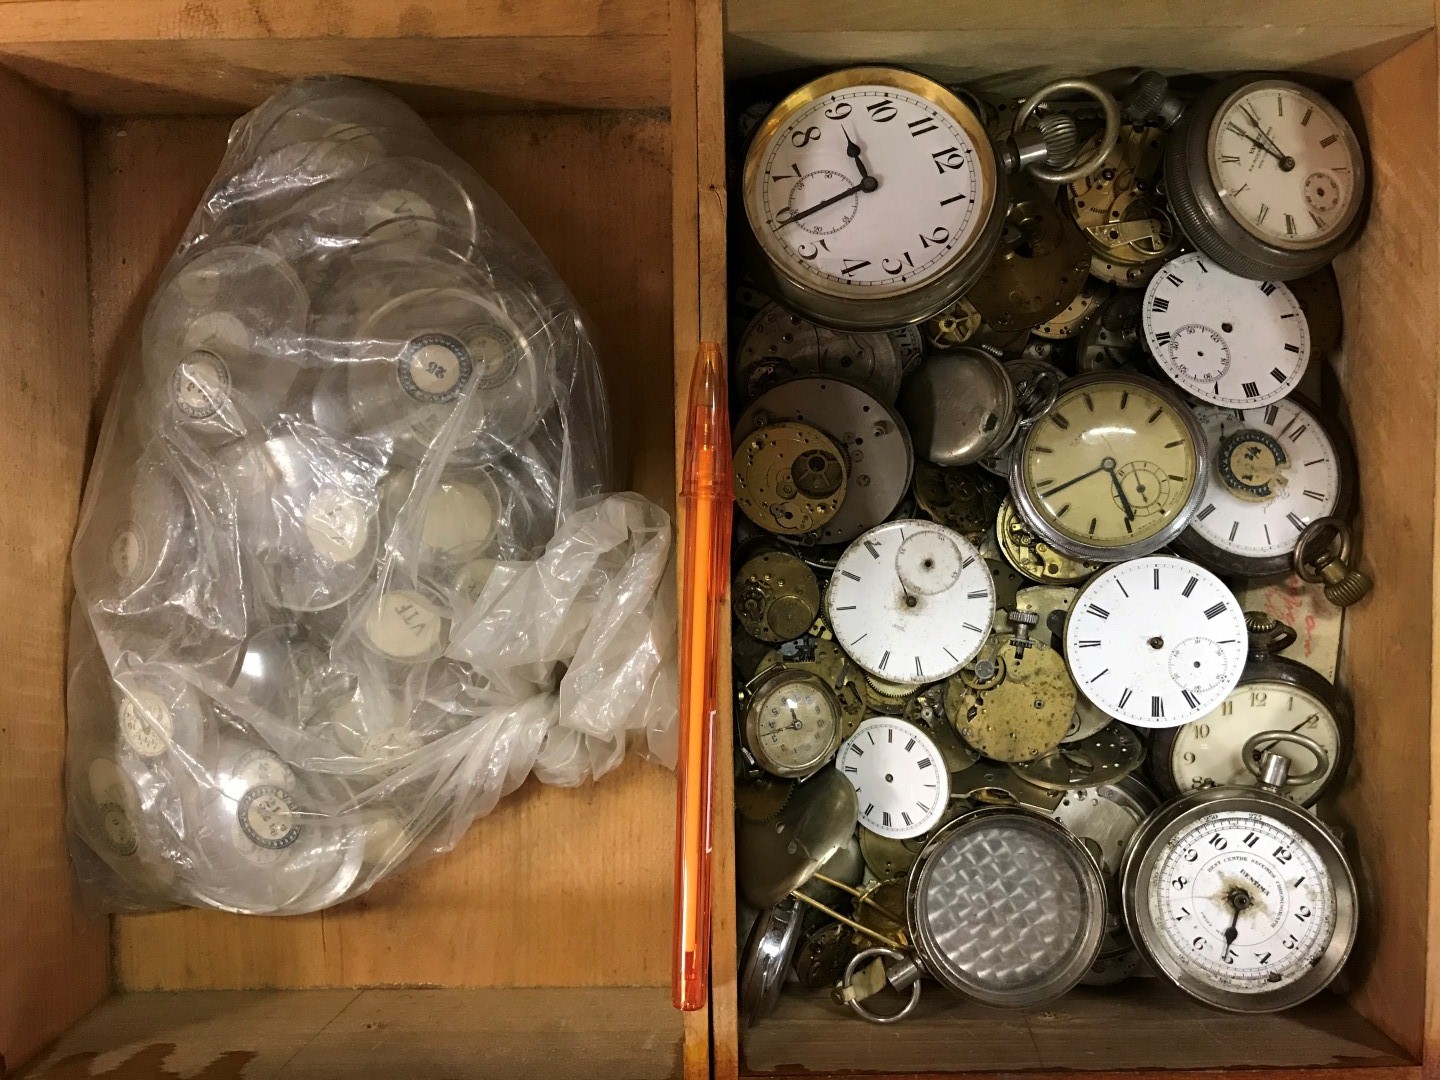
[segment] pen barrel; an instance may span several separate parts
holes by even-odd
[[[685,1010],[702,1009],[708,997],[710,934],[713,788],[716,727],[719,705],[722,617],[729,580],[729,550],[732,519],[729,438],[723,364],[718,347],[703,347],[693,376],[681,501],[681,576],[679,721],[673,991],[675,1006]]]

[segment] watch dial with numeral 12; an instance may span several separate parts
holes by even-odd
[[[758,130],[747,156],[745,206],[750,226],[766,258],[809,288],[828,295],[862,300],[913,292],[940,274],[969,250],[988,219],[995,200],[993,152],[971,111],[944,88],[912,73],[882,68],[854,68],[821,78],[785,100]]]
[[[1233,593],[1214,574],[1187,560],[1153,555],[1113,566],[1088,582],[1076,598],[1065,624],[1066,657],[1076,684],[1083,694],[1110,716],[1140,728],[1168,728],[1187,723],[1215,709],[1237,684],[1244,667],[1249,642],[1243,612]]]
[[[855,788],[861,826],[890,839],[905,839],[921,835],[936,826],[946,811],[949,797],[949,775],[935,742],[918,727],[903,720],[887,717],[874,717],[863,722],[837,753],[836,766]]]
[[[1308,323],[1296,297],[1282,282],[1252,280],[1229,273],[1199,253],[1188,253],[1167,263],[1147,286],[1141,322],[1150,349],[1160,367],[1183,390],[1208,403],[1239,408],[1261,407],[1284,398],[1297,386],[1306,369],[1311,351]]]
[[[933,522],[901,519],[883,524],[861,535],[838,559],[826,596],[826,613],[838,644],[866,672],[892,682],[916,685],[948,678],[974,657],[988,636],[995,609],[995,588],[988,566],[974,546],[959,533]]]
[[[1316,518],[1342,512],[1349,500],[1348,454],[1311,410],[1294,397],[1259,408],[1239,410],[1203,405],[1194,410],[1206,436],[1211,466],[1205,500],[1178,543],[1186,552],[1224,572],[1261,574],[1285,571],[1300,533]]]

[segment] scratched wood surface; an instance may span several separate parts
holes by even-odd
[[[116,995],[71,1030],[22,1075],[28,1080],[77,1080],[100,1077],[122,1080],[321,1080],[569,1080],[667,1080],[680,1075],[680,1023],[663,988],[585,989],[535,990],[355,990],[146,993]]]

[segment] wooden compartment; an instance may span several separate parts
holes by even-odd
[[[707,1071],[708,1025],[702,1013],[687,1025],[669,1003],[673,774],[637,759],[597,785],[561,791],[530,782],[472,830],[458,851],[402,872],[356,902],[315,916],[268,919],[195,911],[106,919],[85,912],[73,893],[64,843],[61,780],[69,549],[87,463],[114,374],[134,348],[147,299],[220,157],[231,121],[289,78],[322,71],[373,77],[413,102],[514,208],[593,318],[612,402],[620,483],[673,508],[673,316],[694,310],[694,273],[675,252],[695,249],[694,202],[671,198],[676,123],[690,125],[681,145],[693,145],[693,118],[672,116],[668,0],[633,0],[611,5],[442,0],[416,5],[140,0],[0,3],[0,363],[6,375],[0,418],[6,449],[0,597],[12,613],[0,629],[6,685],[0,716],[0,1075],[78,1075],[299,1077],[544,1076],[667,1077]],[[694,356],[693,327],[681,351]]]
[[[1170,73],[1272,69],[1317,76],[1354,118],[1362,115],[1372,162],[1373,201],[1366,230],[1337,263],[1346,322],[1343,346],[1332,361],[1360,462],[1360,535],[1376,591],[1346,616],[1340,678],[1354,699],[1357,722],[1356,758],[1339,810],[1360,854],[1364,922],[1342,988],[1289,1013],[1256,1018],[1213,1013],[1151,980],[1114,991],[1078,991],[1043,1009],[1009,1013],[967,1005],[932,984],[918,1015],[891,1027],[869,1026],[818,996],[787,995],[776,1014],[747,1030],[737,1018],[733,838],[728,776],[718,809],[713,1023],[715,1076],[762,1075],[1074,1074],[1076,1070],[1195,1076],[1261,1068],[1273,1075],[1419,1076],[1440,1068],[1440,974],[1440,936],[1435,931],[1431,730],[1436,477],[1437,269],[1437,93],[1435,13],[1429,0],[1363,5],[1283,0],[1265,3],[1042,0],[1020,5],[981,0],[935,3],[895,0],[852,6],[805,0],[731,0],[702,7],[697,18],[701,291],[700,317],[705,336],[724,341],[726,292],[724,97],[727,81],[784,71],[810,72],[859,60],[907,64],[941,78],[1004,91],[1027,91],[1048,78],[1141,64]]]

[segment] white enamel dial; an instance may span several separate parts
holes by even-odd
[[[746,212],[764,255],[814,290],[835,297],[865,298],[895,296],[915,290],[941,274],[970,249],[994,204],[994,154],[974,116],[963,103],[930,81],[906,72],[885,72],[896,85],[840,84],[807,99],[802,94],[788,99],[759,130],[747,162]],[[855,69],[860,79],[880,69]]]
[[[1096,576],[1082,588],[1070,611],[1065,628],[1066,657],[1077,687],[1097,706],[1112,717],[1141,728],[1172,728],[1192,721],[1216,708],[1237,684],[1245,662],[1248,640],[1242,609],[1231,591],[1212,573],[1186,560],[1154,555],[1118,564]]]
[[[959,533],[931,521],[901,520],[880,525],[859,537],[839,558],[826,595],[826,613],[838,643],[862,669],[882,679],[907,684],[934,682],[951,676],[974,657],[988,636],[995,609],[995,588],[988,566],[973,545]]]
[[[1318,246],[1334,238],[1352,222],[1363,194],[1364,167],[1357,138],[1337,109],[1321,96],[1300,85],[1278,80],[1263,80],[1242,88],[1221,106],[1210,128],[1209,161],[1210,176],[1227,210],[1241,226],[1261,240],[1279,247],[1301,249]]]
[[[836,758],[836,766],[855,787],[861,826],[893,840],[919,836],[936,826],[945,812],[949,797],[949,776],[937,746],[922,729],[903,720],[887,717],[873,717],[862,722],[852,737],[841,746]]]
[[[1254,558],[1289,555],[1303,529],[1313,520],[1332,514],[1341,498],[1342,475],[1339,452],[1326,430],[1308,409],[1292,398],[1258,408],[1239,410],[1203,405],[1194,410],[1205,432],[1211,465],[1205,501],[1190,523],[1193,531],[1224,552]]]
[[[1177,730],[1167,762],[1174,784],[1181,792],[1219,786],[1252,786],[1257,782],[1242,760],[1242,747],[1251,736],[1264,731],[1294,731],[1316,740],[1327,753],[1328,772],[1310,783],[1283,788],[1282,795],[1306,806],[1320,792],[1340,763],[1342,738],[1339,722],[1326,704],[1300,687],[1282,681],[1262,680],[1240,683],[1215,711]],[[1303,745],[1286,743],[1282,748],[1291,761],[1291,776],[1312,772],[1319,762]]]
[[[807,672],[781,671],[763,681],[756,687],[746,717],[746,742],[757,763],[768,772],[784,777],[808,775],[822,765],[834,752],[839,742],[842,724],[841,706],[835,695],[820,677]]]
[[[1227,272],[1199,253],[1188,253],[1168,262],[1147,286],[1141,323],[1151,352],[1164,372],[1185,391],[1211,404],[1242,408],[1263,406],[1282,399],[1295,389],[1305,371],[1311,351],[1308,324],[1295,296],[1284,283],[1246,279]]]
[[[1166,973],[1185,975],[1202,986],[1237,993],[1271,993],[1297,981],[1313,968],[1329,947],[1337,925],[1335,887],[1325,862],[1315,848],[1289,826],[1266,814],[1224,810],[1202,817],[1176,834],[1163,848],[1148,882],[1140,883],[1160,938],[1152,944]]]

